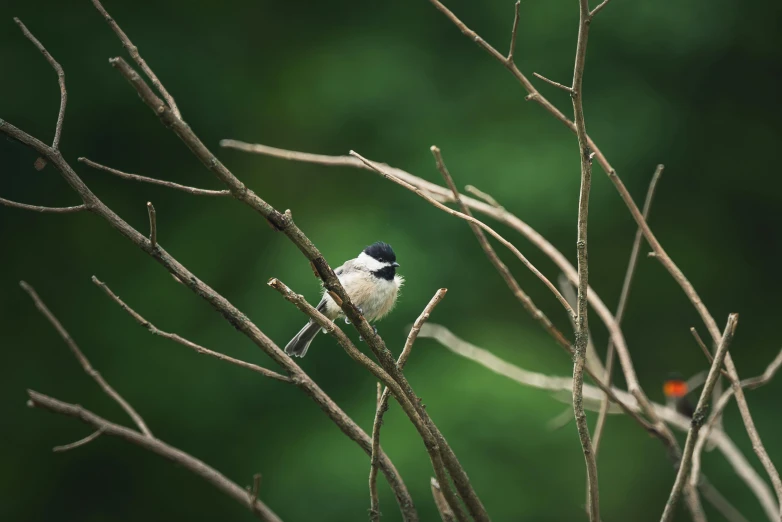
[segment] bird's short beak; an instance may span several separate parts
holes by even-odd
[[[395,262],[393,262],[392,265],[392,267],[396,267],[395,268],[400,266],[399,263]]]

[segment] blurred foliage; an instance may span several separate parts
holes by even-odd
[[[377,239],[394,245],[407,281],[398,309],[378,327],[391,348],[400,350],[408,327],[439,286],[450,291],[432,318],[468,340],[528,369],[567,376],[572,363],[517,303],[487,261],[467,226],[370,172],[301,164],[218,149],[219,139],[232,138],[311,152],[343,155],[350,149],[440,183],[428,146],[438,144],[457,183],[479,186],[537,229],[574,260],[579,163],[575,136],[532,103],[507,72],[460,33],[425,0],[402,2],[190,2],[180,1],[105,3],[174,96],[188,123],[240,178],[278,209],[288,209],[334,267]],[[252,515],[199,479],[139,449],[105,437],[69,453],[52,455],[50,448],[88,434],[78,422],[25,408],[25,388],[34,388],[128,425],[122,411],[102,395],[17,285],[20,278],[32,283],[105,377],[138,408],[156,435],[209,463],[242,485],[262,472],[261,497],[286,520],[366,520],[368,460],[300,391],[150,336],[89,282],[94,273],[157,326],[237,357],[273,366],[269,359],[161,268],[93,215],[40,215],[0,206],[0,492],[0,519],[17,521],[252,520]],[[758,374],[778,350],[780,271],[778,144],[781,140],[779,83],[782,54],[781,4],[732,0],[612,2],[593,23],[585,80],[586,127],[640,202],[656,163],[666,164],[650,224],[721,324],[731,311],[742,315],[732,351],[742,377]],[[79,155],[131,172],[213,189],[220,185],[149,111],[106,61],[124,50],[88,1],[6,0],[0,9],[0,116],[45,141],[52,138],[59,99],[55,74],[11,21],[18,15],[65,68],[69,99],[61,151],[93,190],[125,220],[146,231],[146,200],[157,206],[160,244],[245,312],[276,342],[283,346],[305,319],[265,284],[272,275],[315,301],[319,287],[301,253],[248,209],[228,199],[202,198],[124,181],[75,163]],[[549,433],[545,423],[567,407],[545,393],[520,387],[421,339],[408,365],[408,377],[466,467],[488,510],[497,521],[583,520],[585,468],[574,425]],[[689,375],[708,366],[687,330],[701,322],[679,288],[654,259],[642,258],[624,327],[640,379],[651,397],[660,402],[662,377],[673,368]],[[675,475],[662,447],[625,418],[610,418],[600,459],[600,487],[605,520],[657,521]],[[567,83],[572,71],[577,15],[576,2],[523,1],[516,57],[521,68]],[[615,307],[635,227],[609,180],[596,169],[590,214],[590,282],[608,304]],[[376,383],[329,338],[320,336],[301,366],[366,430],[371,428]],[[39,205],[71,205],[79,202],[52,167],[36,173],[33,152],[6,138],[0,142],[0,196]],[[383,428],[383,445],[405,479],[425,521],[437,519],[429,493],[430,468],[422,443],[394,403]],[[450,0],[447,5],[484,38],[504,51],[509,37],[514,2]],[[778,381],[748,396],[771,457],[782,466],[782,426]],[[716,452],[705,456],[705,473],[751,521],[764,519],[756,500]],[[501,252],[523,286],[562,329],[569,326],[556,301],[515,259]],[[727,408],[726,426],[751,463],[761,471],[734,406]],[[555,278],[554,264],[514,232],[498,225],[540,269]],[[400,519],[391,492],[381,477],[381,507],[386,521]],[[540,82],[539,88],[567,114],[572,113],[568,96]],[[606,345],[605,329],[592,320],[597,347]]]

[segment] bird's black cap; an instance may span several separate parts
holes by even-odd
[[[383,242],[377,242],[366,247],[363,252],[375,259],[381,262],[388,263],[396,263],[396,256],[391,246]]]

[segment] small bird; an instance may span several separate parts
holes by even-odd
[[[694,408],[687,396],[689,392],[690,387],[681,374],[673,372],[669,374],[663,386],[663,390],[667,400],[668,406],[673,408],[682,415],[692,419],[694,412]]]
[[[400,266],[396,261],[396,256],[391,246],[381,241],[366,247],[356,258],[347,261],[334,271],[354,305],[359,309],[364,317],[370,322],[378,320],[388,314],[394,306],[404,279],[401,275],[396,274],[396,268]],[[304,357],[313,339],[322,328],[311,319],[285,347],[285,353],[292,356]],[[332,321],[345,316],[342,310],[325,290],[323,296],[316,308]],[[349,319],[345,318],[347,324]]]

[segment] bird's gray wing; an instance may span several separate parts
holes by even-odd
[[[352,259],[347,261],[342,265],[334,269],[335,275],[341,280],[341,276],[345,271],[353,266],[355,260]],[[323,296],[316,308],[318,311],[323,312],[325,308],[327,300],[328,294],[324,292]]]

